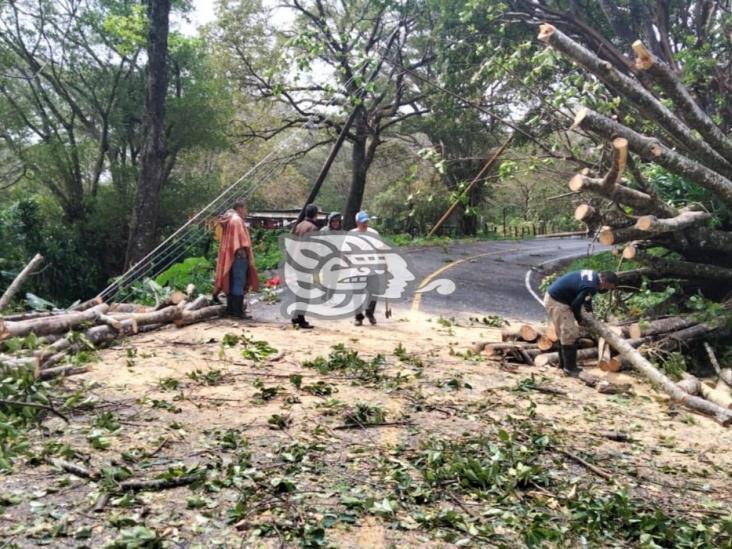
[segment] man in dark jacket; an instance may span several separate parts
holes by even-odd
[[[579,324],[582,320],[581,311],[583,307],[588,311],[592,311],[592,297],[597,293],[603,293],[616,287],[618,279],[614,272],[597,272],[586,269],[568,273],[560,277],[550,285],[544,299],[544,304],[550,320],[554,326],[560,341],[560,365],[565,373],[574,377],[581,371],[577,366],[577,350],[576,341],[579,336]]]
[[[317,223],[318,207],[314,204],[308,204],[305,209],[305,219],[297,224],[294,229],[293,234],[298,237],[304,237],[309,233],[315,232],[319,230]],[[314,326],[307,321],[303,312],[295,312],[291,320],[293,326],[303,329],[312,329]]]

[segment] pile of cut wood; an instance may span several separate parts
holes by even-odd
[[[609,329],[626,340],[629,345],[640,350],[645,355],[652,352],[680,350],[691,343],[714,334],[719,335],[728,331],[725,326],[700,321],[693,317],[683,316],[671,316],[648,321],[630,322],[608,325]],[[483,342],[476,343],[472,350],[494,360],[544,366],[557,366],[559,362],[559,346],[558,335],[553,327],[528,324],[508,326],[502,330],[502,342],[497,343]],[[610,347],[598,345],[598,337],[587,329],[583,329],[579,340],[578,362],[594,361],[603,371],[617,372],[631,367],[627,361],[618,356],[611,356]],[[598,352],[604,350],[603,356],[599,357]]]
[[[0,372],[13,368],[30,366],[42,380],[62,375],[70,375],[87,371],[88,367],[64,363],[66,358],[86,349],[103,347],[124,336],[156,330],[169,325],[180,327],[221,316],[226,308],[222,305],[212,305],[207,297],[201,296],[189,300],[187,295],[181,292],[173,292],[166,300],[153,307],[122,303],[109,304],[92,301],[72,311],[33,312],[7,316],[0,318]],[[38,338],[34,343],[35,350],[24,353],[8,354],[12,338],[26,338],[32,334]]]
[[[579,340],[578,363],[585,366],[596,366],[607,373],[633,369],[641,373],[669,394],[675,401],[712,416],[725,425],[732,422],[732,369],[720,367],[710,346],[706,345],[710,359],[720,378],[711,386],[688,374],[677,385],[649,362],[646,357],[683,349],[691,343],[715,335],[728,335],[729,331],[724,322],[702,322],[691,316],[670,316],[649,321],[631,322],[607,325],[584,313],[585,323]],[[471,350],[506,365],[527,364],[541,367],[559,365],[558,337],[553,327],[523,324],[503,328],[501,342],[479,342],[474,344]],[[604,393],[624,392],[629,388],[584,372],[580,380]]]

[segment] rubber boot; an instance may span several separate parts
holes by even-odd
[[[235,296],[229,294],[229,295],[226,296],[226,315],[228,316],[232,316],[234,315],[235,305]]]
[[[309,323],[305,318],[304,314],[299,314],[291,320],[292,324],[296,327],[300,329],[312,329],[315,327]]]
[[[564,354],[562,351],[563,346],[560,342],[559,347],[559,366],[563,371],[564,369]]]
[[[577,345],[562,345],[560,349],[560,357],[563,356],[563,362],[562,369],[565,374],[572,377],[577,377],[582,370],[577,365]]]
[[[377,322],[374,314],[376,305],[376,301],[371,301],[365,313],[366,318],[368,319],[371,325],[376,325]]]
[[[243,295],[241,296],[236,296],[235,309],[235,316],[238,318],[243,319],[244,317],[244,297]]]

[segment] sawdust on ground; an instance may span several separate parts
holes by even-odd
[[[398,459],[399,448],[420,436],[479,432],[501,416],[524,414],[530,402],[572,443],[571,452],[590,456],[599,466],[623,462],[633,479],[648,479],[646,489],[661,498],[702,492],[729,505],[732,495],[729,472],[732,468],[732,432],[707,419],[671,405],[666,398],[634,375],[597,373],[612,380],[633,383],[633,395],[606,396],[572,379],[564,378],[553,368],[521,366],[513,371],[496,363],[464,356],[473,341],[500,341],[500,330],[468,322],[455,325],[422,314],[400,313],[376,326],[355,327],[348,322],[319,322],[316,331],[297,331],[288,325],[226,320],[140,335],[102,352],[88,374],[67,379],[69,387],[93,384],[91,392],[98,403],[93,415],[111,409],[120,419],[122,429],[109,438],[110,448],[98,453],[89,447],[89,431],[73,428],[90,418],[72,418],[72,428],[67,428],[57,419],[47,419],[48,437],[81,449],[89,467],[98,467],[131,448],[141,447],[155,453],[161,468],[177,461],[195,465],[211,456],[211,432],[239,429],[249,438],[252,454],[269,455],[273,448],[298,441],[327,440],[326,454],[341,478],[373,483],[357,467],[370,459],[372,448]],[[266,521],[269,511],[253,515],[237,529],[219,517],[185,508],[186,487],[144,494],[145,523],[162,529],[167,537],[184,545],[235,547],[253,535],[253,523]],[[60,493],[53,485],[59,473],[46,465],[24,468],[0,482],[0,490],[8,494],[32,485],[43,505],[63,505],[76,523],[91,527],[91,541],[106,542],[116,534],[108,519],[115,509],[92,515],[88,510],[96,492],[86,481],[74,478]],[[368,359],[383,353],[390,376],[406,381],[384,387],[357,385],[339,376],[302,368],[303,361],[327,355],[334,345],[343,343]],[[421,532],[395,529],[379,517],[367,516],[353,525],[337,525],[327,531],[328,541],[342,547],[444,546]],[[292,374],[301,374],[303,386],[321,380],[337,388],[332,397],[345,407],[361,401],[382,406],[388,421],[404,424],[361,430],[333,430],[343,422],[338,408],[326,405],[329,399],[298,392],[289,380]],[[6,509],[0,520],[4,539],[25,545],[32,542],[35,517],[27,512],[32,501]],[[240,347],[223,348],[224,335],[244,333],[253,340],[267,341],[278,352],[259,361],[243,359]],[[518,390],[521,381],[533,375],[539,382],[567,390],[566,396]],[[419,371],[395,358],[394,351],[399,345],[425,364]],[[267,419],[275,414],[288,414],[293,424],[285,431],[271,429]],[[633,444],[616,443],[598,434],[602,431],[621,430],[634,438]],[[193,380],[215,370],[222,374],[218,384],[209,385]],[[569,459],[564,466],[577,476],[594,474]],[[279,387],[279,394],[270,400],[258,398],[262,386]],[[223,494],[217,504],[222,508],[233,505],[234,496]],[[660,474],[659,470],[686,470],[684,478]],[[256,546],[280,545],[276,537],[255,541]],[[73,541],[56,540],[58,545],[76,545]],[[313,487],[324,473],[313,473]]]

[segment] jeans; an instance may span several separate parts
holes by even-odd
[[[236,256],[230,272],[230,288],[229,295],[236,296],[243,296],[246,290],[248,269],[249,268],[248,259],[246,256],[240,257],[241,256]]]

